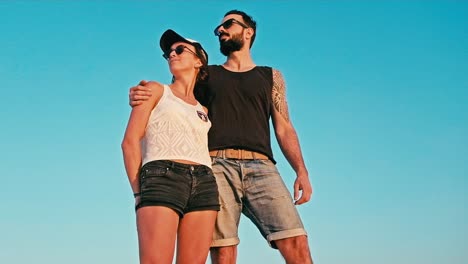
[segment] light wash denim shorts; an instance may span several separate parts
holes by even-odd
[[[274,241],[286,238],[307,235],[293,200],[291,194],[285,185],[275,165],[269,160],[247,160],[225,159],[217,157],[213,157],[212,169],[215,176],[219,192],[220,210],[218,214],[211,247],[217,247],[230,246],[239,244],[238,229],[241,212],[247,216],[257,227],[263,236],[268,242],[271,247],[276,248]]]

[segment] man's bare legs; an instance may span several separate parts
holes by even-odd
[[[232,245],[234,246],[216,247],[212,247],[210,250],[210,255],[212,263],[213,264],[234,264],[236,263],[237,253],[237,245]]]
[[[285,239],[275,240],[275,243],[279,250],[281,254],[284,258],[287,264],[313,264],[313,263],[309,248],[307,238],[306,236],[299,236],[295,237],[287,238]],[[229,246],[225,247],[213,247],[210,249],[210,253],[212,264],[235,264],[237,255],[237,246]]]
[[[274,241],[280,252],[286,261],[287,264],[313,264],[312,258],[310,252],[307,239],[307,236],[303,235],[304,236],[299,236],[282,239]]]

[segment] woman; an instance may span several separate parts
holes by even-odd
[[[195,84],[207,78],[208,55],[199,42],[182,37],[172,30],[168,30],[161,36],[160,45],[173,76],[173,82],[168,86],[153,81],[144,85],[153,91],[149,100],[140,105],[133,107],[122,144],[125,167],[135,198],[140,259],[140,263],[172,263],[176,238],[177,236],[177,263],[205,263],[211,242],[216,217],[219,206],[217,185],[211,169],[211,161],[208,150],[207,133],[211,125],[207,115],[207,109],[198,103],[193,93]]]

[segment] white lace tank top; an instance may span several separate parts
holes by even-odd
[[[187,103],[173,94],[169,86],[164,85],[164,92],[158,103],[152,111],[150,115],[144,136],[142,140],[142,165],[155,160],[172,160],[177,159],[182,160],[186,160],[201,164],[211,168],[211,159],[209,155],[208,144],[208,131],[211,127],[211,123],[204,111],[200,103],[194,106]]]

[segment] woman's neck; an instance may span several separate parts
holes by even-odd
[[[181,95],[183,95],[188,98],[195,98],[193,93],[196,81],[196,76],[195,78],[189,77],[181,76],[179,77],[175,77],[175,78],[174,82],[170,85],[171,89],[175,90],[176,91]]]

